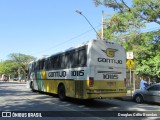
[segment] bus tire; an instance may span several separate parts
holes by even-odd
[[[31,87],[32,92],[35,92],[33,80],[30,84],[30,89]]]
[[[60,100],[63,101],[66,99],[66,93],[65,88],[63,84],[60,84],[58,88],[58,95]]]

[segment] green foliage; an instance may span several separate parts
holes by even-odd
[[[27,67],[28,63],[36,59],[33,57],[33,56],[21,54],[11,53],[13,54],[8,55],[10,56],[10,60],[6,60],[6,61],[0,63],[0,74],[4,74],[9,75],[18,76],[18,74],[22,74],[25,75],[27,70]]]
[[[7,60],[5,61],[0,63],[0,74],[14,74],[18,68],[18,67],[15,63],[15,62],[11,60]]]
[[[135,17],[136,18],[137,18],[146,22],[155,22],[160,25],[160,1],[158,0],[132,0],[132,5],[128,5],[124,0],[93,0],[96,6],[103,5],[107,7],[112,8],[116,11],[121,14],[126,14],[124,13],[128,12],[132,13]]]
[[[160,19],[159,21],[160,15],[160,1],[158,0],[133,0],[133,8],[135,9],[135,13],[140,19],[145,21],[148,22],[157,22],[155,23],[160,24]]]
[[[160,31],[155,32],[141,33],[140,30],[141,28],[145,27],[145,23],[150,22],[154,22],[160,25],[160,0],[134,0],[132,1],[132,5],[130,4],[128,5],[126,1],[122,0],[93,0],[96,6],[103,5],[109,8],[113,8],[117,13],[105,20],[104,34],[104,38],[107,40],[114,41],[119,43],[123,45],[127,52],[128,51],[133,51],[134,53],[134,58],[136,63],[135,72],[140,75],[145,75],[151,78],[153,78],[160,79]]]
[[[150,78],[154,78],[159,79],[160,77],[160,39],[157,37],[156,39],[156,36],[158,36],[160,35],[160,31],[156,32],[145,33],[141,34],[141,38],[140,36],[141,41],[140,45],[137,46],[137,49],[134,49],[135,53],[135,59],[137,64],[136,69],[137,70],[135,70],[137,74],[141,74],[149,76]]]
[[[13,53],[9,55],[12,60],[19,66],[19,70],[23,72],[24,75],[26,72],[28,63],[36,59],[32,56],[23,54],[18,53],[20,54]]]
[[[135,69],[135,73],[140,75],[144,75],[149,77],[151,78],[160,79],[160,31],[156,31],[158,32],[154,32],[142,33],[134,36],[134,34],[129,37],[125,40],[127,41],[122,42],[122,44],[126,50],[127,51],[133,51],[134,53],[134,59],[136,63]]]

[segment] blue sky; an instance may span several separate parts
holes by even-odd
[[[96,35],[94,31],[84,18],[80,15],[74,11],[78,9],[85,15],[95,28],[97,30],[99,30],[101,26],[101,14],[103,9],[105,14],[112,14],[115,12],[111,9],[109,9],[102,6],[96,8],[92,0],[0,0],[0,44],[1,42],[0,49],[0,59],[3,60],[8,59],[8,55],[12,53],[20,53],[37,57],[41,57],[43,55],[50,55],[55,53],[69,48],[79,44],[96,38]]]

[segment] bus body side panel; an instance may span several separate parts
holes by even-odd
[[[48,79],[50,80],[46,79],[41,79],[39,80],[33,80],[34,84],[34,89],[38,91],[41,91],[49,93],[58,94],[58,86],[60,83],[64,84],[66,92],[66,96],[71,97],[75,97],[75,82],[74,80],[60,79],[62,80],[56,79]]]
[[[58,87],[60,84],[60,83],[64,84],[65,88],[66,94],[67,97],[80,98],[84,99],[84,87],[87,81],[86,82],[87,75],[89,71],[90,70],[86,67],[83,67],[79,68],[75,68],[69,69],[57,70],[45,71],[37,72],[31,76],[35,79],[33,80],[34,84],[34,89],[38,91],[41,91],[49,93],[58,94]],[[64,75],[61,74],[64,73]]]

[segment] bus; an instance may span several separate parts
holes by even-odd
[[[60,100],[64,100],[68,97],[82,99],[89,99],[108,98],[112,98],[126,96],[126,86],[125,82],[126,76],[126,53],[123,47],[117,43],[102,41],[104,40],[92,40],[88,42],[69,49],[64,51],[29,63],[28,67],[28,71],[29,85],[32,91],[39,91],[56,94],[58,95]]]

